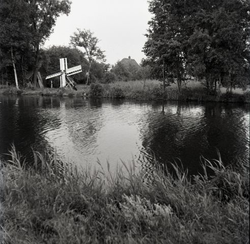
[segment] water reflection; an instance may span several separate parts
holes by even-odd
[[[0,97],[0,153],[2,157],[10,148],[11,143],[14,143],[18,150],[28,158],[32,156],[32,148],[39,151],[47,150],[56,152],[63,161],[71,162],[79,166],[91,165],[98,168],[97,158],[105,168],[108,160],[112,172],[118,165],[122,165],[122,161],[127,162],[136,161],[140,167],[145,168],[148,173],[155,167],[155,162],[162,165],[181,161],[191,174],[200,171],[200,159],[201,155],[209,159],[218,158],[217,149],[219,150],[225,164],[233,164],[240,159],[247,162],[249,155],[249,106],[240,107],[232,104],[226,105],[213,103],[209,104],[157,103],[137,103],[120,100],[88,100],[80,98],[34,97]]]
[[[142,130],[143,137],[142,142],[143,147],[159,162],[169,163],[174,162],[178,163],[182,162],[184,166],[191,174],[195,174],[201,170],[200,160],[201,156],[210,159],[218,159],[218,151],[220,152],[222,159],[225,164],[233,164],[240,160],[247,162],[249,154],[249,123],[249,117],[243,109],[233,106],[227,106],[213,103],[204,105],[184,104],[179,103],[174,105],[168,104],[167,106],[163,105],[161,111],[152,111],[148,113],[145,126]]]

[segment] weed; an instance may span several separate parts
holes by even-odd
[[[123,169],[117,169],[116,175],[110,172],[108,162],[106,166],[111,175],[105,177],[102,171],[79,170],[71,164],[62,164],[56,156],[34,152],[35,158],[33,167],[25,168],[21,158],[13,146],[10,152],[10,159],[2,169],[5,181],[2,202],[4,209],[3,219],[0,223],[0,234],[3,234],[4,243],[160,243],[249,243],[249,195],[245,194],[249,191],[249,179],[247,167],[243,166],[238,170],[225,167],[220,159],[211,161],[202,158],[204,174],[195,176],[192,182],[187,178],[187,174],[174,164],[175,175],[170,174],[166,168],[164,172],[157,167],[152,167],[153,171],[148,180],[144,178],[150,176],[141,170],[137,170],[134,163],[130,166],[124,162]],[[152,157],[147,160],[156,160]],[[214,173],[209,175],[208,170]]]

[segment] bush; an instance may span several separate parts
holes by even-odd
[[[114,98],[125,98],[125,97],[124,93],[122,89],[118,87],[113,87],[111,91],[111,97]]]
[[[109,72],[105,73],[105,75],[102,81],[102,83],[105,83],[106,84],[114,82],[116,79],[117,81],[117,76],[112,72]]]
[[[12,88],[7,89],[2,93],[5,95],[20,95],[24,92],[21,90],[19,90],[14,87],[10,87]]]
[[[92,97],[101,97],[103,94],[104,90],[102,85],[98,83],[92,83],[90,86],[90,91],[89,95]]]
[[[163,88],[159,87],[154,87],[151,91],[152,100],[153,99],[166,99],[167,94],[165,93],[164,92]]]

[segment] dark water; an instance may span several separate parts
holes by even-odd
[[[87,165],[98,167],[97,160],[105,167],[108,160],[112,171],[122,162],[128,163],[132,161],[139,165],[153,157],[161,164],[168,164],[175,161],[179,164],[180,160],[192,175],[201,170],[200,159],[202,155],[209,159],[218,159],[218,149],[225,165],[249,160],[249,106],[243,105],[210,103],[206,104],[190,104],[174,102],[162,104],[158,103],[138,103],[127,101],[93,100],[85,100],[81,98],[35,97],[9,97],[1,96],[0,101],[0,156],[5,158],[13,142],[18,151],[29,160],[32,154],[32,149],[42,152],[46,150],[54,152],[64,161],[85,167]],[[150,163],[145,165],[141,167],[150,167]]]

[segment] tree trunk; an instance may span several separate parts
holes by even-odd
[[[216,95],[217,91],[217,80],[215,80],[214,85],[214,92]]]
[[[26,78],[27,70],[23,56],[22,55],[21,63],[22,77],[22,85],[26,85]]]
[[[36,48],[36,51],[35,64],[33,72],[33,83],[34,87],[37,87],[37,78],[39,67],[39,53],[40,55],[39,43]]]
[[[88,73],[87,78],[86,84],[88,85],[90,76],[91,63],[91,59],[89,62],[89,65],[87,73]]]
[[[165,61],[163,58],[163,89],[165,93]]]
[[[181,71],[179,58],[178,56],[177,69],[177,80],[178,92],[180,95],[181,91],[181,86],[182,80],[181,73],[180,69]]]
[[[13,49],[11,46],[11,58],[13,67],[15,80],[16,88],[19,90],[18,78],[17,75],[15,63],[13,51]]]
[[[177,81],[178,91],[180,95],[181,91],[182,79],[179,71],[178,69],[177,74]]]
[[[210,75],[208,74],[206,74],[206,84],[207,94],[209,95],[211,91],[211,82]]]

